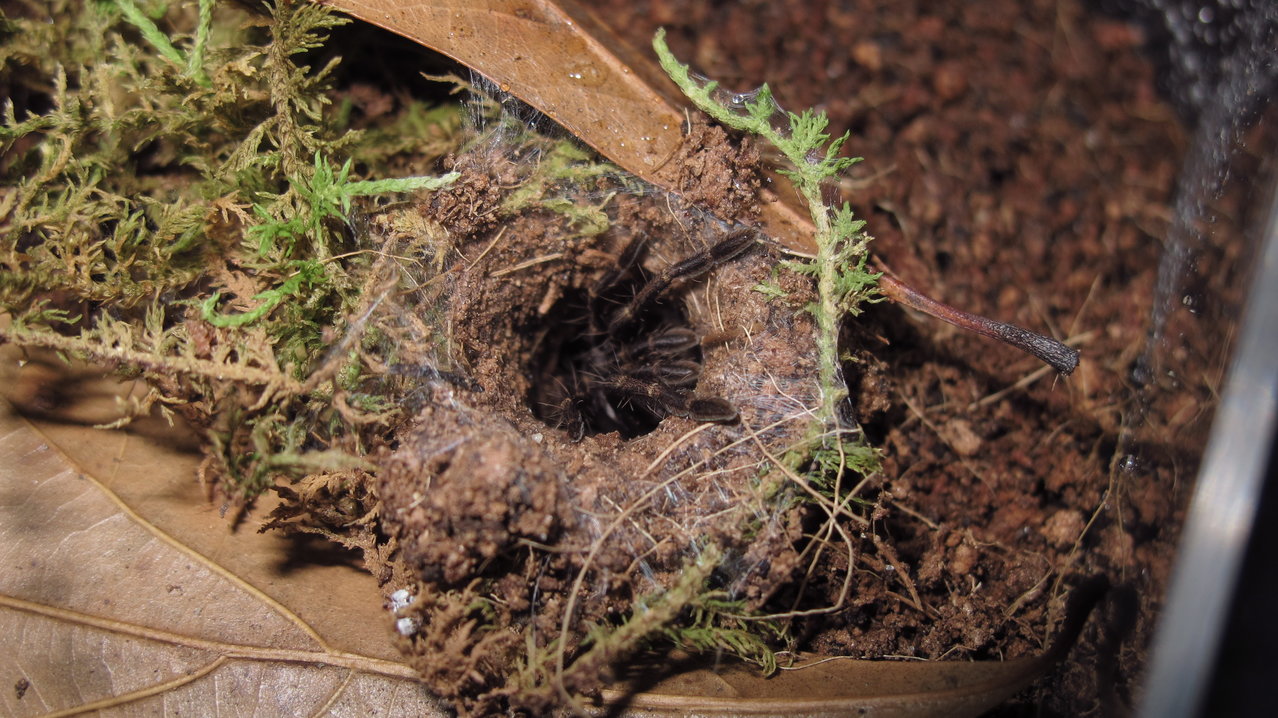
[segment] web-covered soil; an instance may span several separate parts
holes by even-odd
[[[805,527],[816,515],[787,489],[762,481],[767,466],[802,440],[817,393],[811,319],[800,308],[812,296],[802,280],[782,278],[792,297],[777,303],[753,288],[774,278],[778,252],[755,234],[666,196],[607,177],[586,187],[566,183],[556,191],[578,203],[606,202],[607,230],[584,234],[562,215],[542,210],[504,214],[511,188],[525,184],[529,166],[500,145],[483,145],[452,161],[464,178],[417,209],[447,231],[460,258],[446,274],[434,326],[448,328],[446,355],[465,381],[431,381],[411,427],[382,465],[378,485],[384,529],[397,543],[422,629],[403,643],[434,689],[471,710],[546,710],[559,696],[528,689],[534,677],[511,675],[520,660],[543,672],[560,644],[572,655],[588,630],[622,630],[659,613],[635,607],[679,586],[708,550],[723,554],[726,561],[684,588],[702,592],[707,584],[742,612],[761,612],[785,593],[795,601],[793,581],[804,565]],[[720,130],[701,128],[695,148],[713,156],[712,166],[741,169],[718,178],[691,161],[687,184],[715,184],[731,176],[747,188],[758,170],[752,151],[735,147]],[[566,688],[592,692],[615,659],[634,651],[633,647],[570,662]],[[631,304],[671,267],[706,260],[708,272],[670,278],[670,287],[642,304]],[[731,219],[750,209],[719,189],[713,210]],[[625,385],[656,375],[675,388],[653,397]],[[456,623],[469,619],[494,628],[485,636],[458,638]],[[714,418],[698,415],[717,402],[731,413]],[[580,395],[568,390],[575,380],[588,388]],[[721,245],[731,247],[731,259],[714,254]],[[476,602],[489,607],[467,619]]]

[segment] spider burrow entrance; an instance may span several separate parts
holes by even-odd
[[[620,252],[614,265],[589,286],[566,289],[545,317],[543,326],[536,332],[528,370],[531,386],[527,402],[535,415],[550,426],[565,430],[575,438],[616,431],[624,440],[650,433],[668,415],[710,422],[732,421],[738,415],[735,406],[720,397],[699,395],[695,390],[702,371],[701,337],[693,327],[677,294],[718,266],[740,257],[755,244],[755,233],[748,229],[738,229],[701,251],[652,273],[642,266],[649,245],[644,237],[635,237]]]

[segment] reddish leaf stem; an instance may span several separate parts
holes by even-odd
[[[883,274],[879,281],[879,288],[883,295],[898,303],[959,327],[1003,342],[1035,356],[1051,366],[1063,375],[1071,374],[1079,362],[1079,352],[1054,339],[1028,331],[1019,327],[965,312],[930,298],[887,274]]]

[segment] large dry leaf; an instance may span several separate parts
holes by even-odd
[[[235,533],[203,495],[194,479],[195,457],[167,448],[165,439],[126,431],[99,431],[74,422],[32,424],[14,414],[8,402],[0,401],[0,596],[0,675],[8,682],[0,697],[0,715],[21,716],[73,713],[103,707],[108,715],[442,715],[391,647],[389,621],[373,578],[350,564],[348,555],[307,555],[307,548],[276,534],[258,535],[250,528]],[[109,414],[110,405],[93,408],[92,397],[110,398],[93,390],[76,405],[78,415]]]
[[[1051,663],[1038,657],[1000,662],[901,662],[809,657],[772,678],[763,678],[757,670],[744,667],[687,670],[644,688],[644,692],[625,700],[620,691],[605,691],[605,697],[628,706],[637,715],[672,715],[731,716],[753,715],[900,718],[971,718],[989,711],[1032,682]]]
[[[639,176],[652,180],[682,142],[681,127],[684,119],[674,86],[583,9],[570,0],[551,2],[540,0],[435,0],[428,2],[404,2],[400,0],[321,0],[337,9],[405,36],[473,68],[507,91],[554,119],[586,143]]]

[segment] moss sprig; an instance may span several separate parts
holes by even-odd
[[[808,109],[799,114],[778,109],[767,84],[748,94],[722,93],[714,81],[694,78],[686,65],[679,62],[667,47],[664,29],[658,31],[652,43],[662,67],[696,107],[727,127],[757,135],[776,147],[791,165],[779,171],[789,177],[808,208],[814,223],[815,258],[787,261],[783,266],[815,278],[818,300],[807,307],[818,326],[819,377],[822,394],[820,417],[832,427],[841,424],[839,406],[848,394],[841,375],[838,342],[840,323],[846,314],[858,312],[861,304],[874,298],[879,275],[865,269],[871,237],[864,230],[865,222],[856,219],[849,204],[827,206],[822,199],[822,187],[861,159],[839,155],[849,135],[833,138],[827,133],[827,115]]]
[[[211,86],[211,82],[204,69],[204,61],[212,17],[213,0],[199,0],[198,5],[199,20],[195,37],[190,51],[184,54],[176,48],[167,35],[131,0],[114,0],[116,4],[125,18],[138,29],[141,34],[156,50],[161,56],[185,70],[186,74],[199,84],[206,87]]]
[[[665,41],[664,31],[658,31],[652,43],[662,67],[696,107],[726,127],[758,136],[774,146],[790,165],[778,171],[789,177],[813,219],[815,255],[782,261],[779,268],[813,278],[817,297],[802,308],[814,318],[820,400],[804,438],[778,458],[756,441],[768,461],[760,476],[760,495],[780,508],[797,499],[814,505],[825,514],[825,526],[814,534],[841,538],[847,551],[845,592],[851,580],[856,553],[853,540],[840,523],[848,518],[865,530],[875,505],[860,494],[880,468],[880,455],[866,440],[863,432],[843,409],[848,393],[842,374],[839,346],[840,330],[845,317],[859,313],[864,302],[876,300],[880,275],[867,270],[869,236],[847,202],[833,206],[824,201],[822,188],[861,159],[840,155],[849,135],[830,137],[826,114],[807,110],[797,114],[779,109],[767,84],[750,93],[724,93],[714,81],[696,77],[673,56]],[[771,300],[784,299],[788,294],[775,281],[755,288]],[[748,536],[748,523],[739,529]]]

